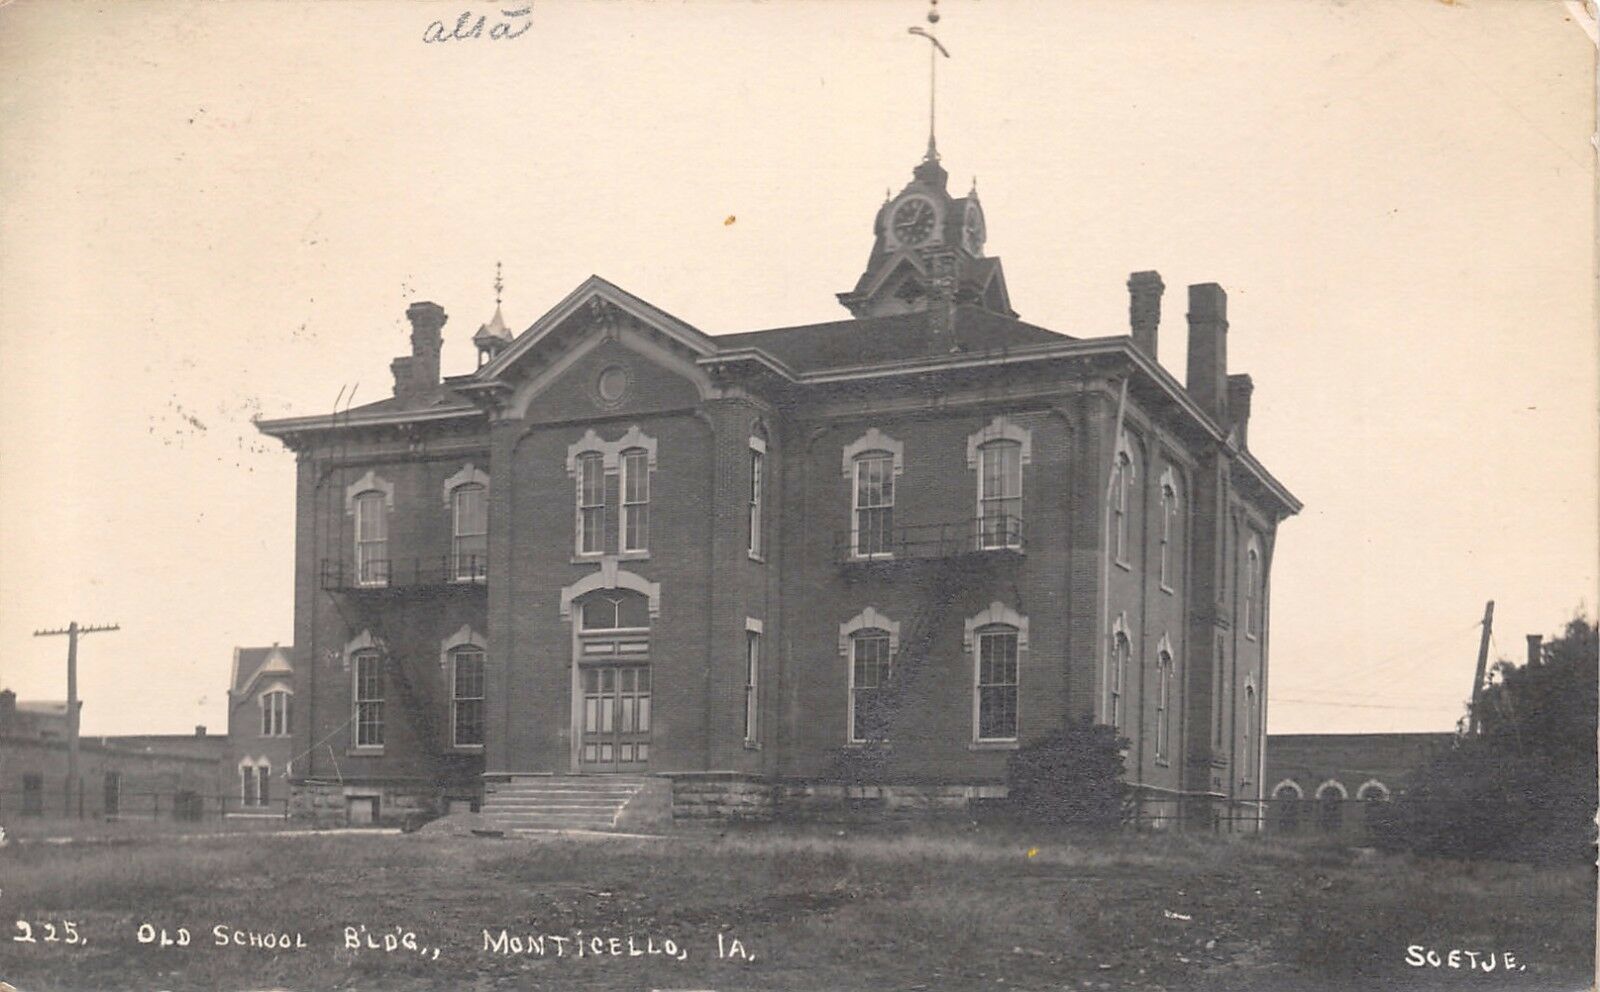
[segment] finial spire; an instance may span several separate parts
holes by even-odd
[[[919,26],[914,26],[908,29],[908,33],[927,39],[931,43],[930,56],[929,127],[928,145],[924,161],[937,162],[939,157],[936,146],[936,68],[938,54],[948,59],[951,55],[930,31]],[[936,25],[940,19],[937,7],[939,0],[930,0],[930,8],[926,16],[929,25]]]
[[[495,301],[497,309],[501,305],[502,299],[503,284],[502,271],[502,263],[497,259],[496,266],[496,275],[494,283],[495,297]]]

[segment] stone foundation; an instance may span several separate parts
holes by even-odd
[[[290,814],[293,819],[318,826],[331,827],[372,825],[403,826],[409,821],[431,818],[444,812],[448,801],[446,792],[435,785],[419,782],[352,782],[300,781],[291,783]]]
[[[763,821],[772,819],[774,814],[774,787],[768,779],[738,773],[713,773],[681,773],[668,775],[672,785],[671,808],[673,821]]]
[[[675,822],[764,821],[775,819],[804,820],[915,818],[943,815],[967,815],[975,804],[1004,799],[1007,789],[1002,783],[852,785],[835,782],[801,781],[775,781],[740,773],[685,773],[669,775],[672,783],[672,814]]]

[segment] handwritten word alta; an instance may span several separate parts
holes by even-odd
[[[461,13],[448,33],[443,21],[434,21],[424,30],[423,43],[442,43],[454,40],[462,41],[483,38],[488,21],[486,15],[477,15],[474,21],[474,11],[468,10]],[[523,21],[519,28],[512,24],[513,19],[528,18],[531,13],[531,6],[524,6],[513,10],[500,10],[500,15],[507,20],[498,21],[488,28],[487,36],[492,40],[509,40],[522,36],[531,26],[531,19]]]

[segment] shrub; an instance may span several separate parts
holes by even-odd
[[[1008,803],[1016,816],[1032,821],[1108,829],[1118,827],[1125,819],[1128,796],[1123,780],[1124,766],[1123,752],[1130,742],[1113,727],[1084,719],[1070,724],[1013,752],[1008,763]]]

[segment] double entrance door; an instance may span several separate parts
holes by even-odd
[[[649,759],[651,711],[651,669],[646,663],[585,662],[580,664],[581,709],[579,759],[579,771],[599,773],[644,772]]]

